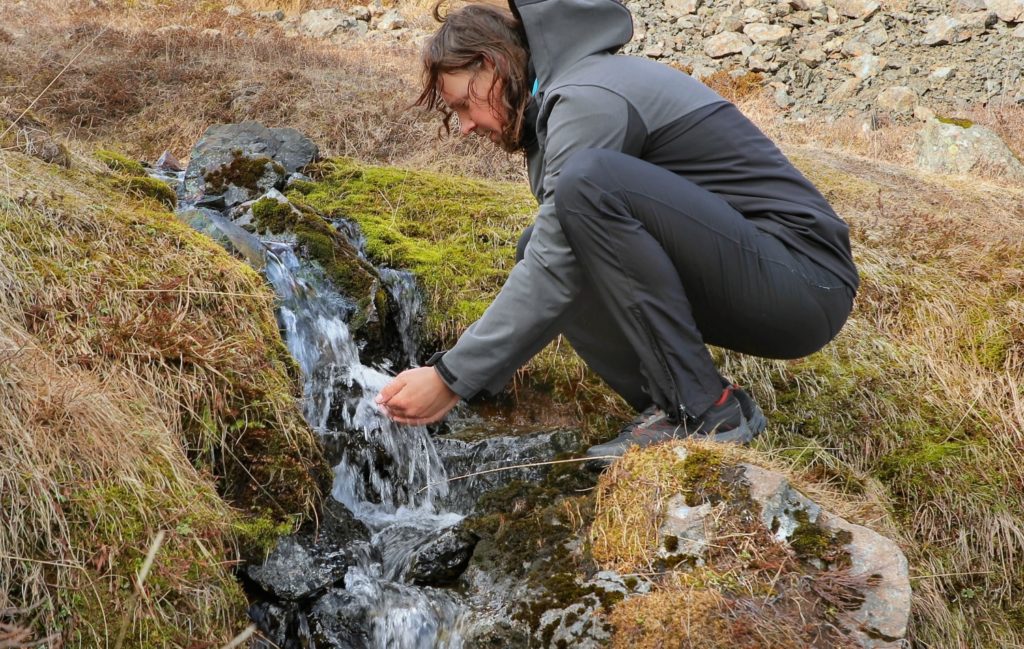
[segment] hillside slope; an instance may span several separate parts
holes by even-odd
[[[93,159],[70,155],[71,170],[8,150],[0,151],[0,434],[0,497],[5,517],[0,536],[0,607],[6,624],[36,629],[39,637],[60,637],[67,646],[106,646],[122,635],[126,646],[185,646],[195,638],[228,640],[245,622],[245,599],[230,569],[240,556],[259,556],[276,536],[313,515],[325,472],[316,441],[297,411],[295,368],[281,341],[272,309],[273,296],[256,273],[183,225],[158,201],[137,195],[132,177],[106,171]],[[150,551],[148,577],[138,589],[135,576]]]

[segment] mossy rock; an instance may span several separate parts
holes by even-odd
[[[288,202],[282,202],[270,197],[263,197],[254,203],[251,208],[256,231],[261,233],[280,234],[294,227],[296,223],[297,213]]]

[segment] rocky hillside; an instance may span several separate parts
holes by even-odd
[[[626,50],[691,68],[699,78],[724,69],[734,74],[761,73],[772,89],[776,103],[798,119],[819,111],[835,115],[875,109],[900,116],[946,114],[976,103],[1024,103],[1024,3],[1020,0],[912,0],[884,4],[875,0],[792,0],[787,2],[676,0],[632,0],[626,3],[635,14],[635,38]]]

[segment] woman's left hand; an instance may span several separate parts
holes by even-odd
[[[433,367],[421,367],[403,371],[387,384],[374,400],[394,422],[413,425],[422,425],[435,422],[444,417],[459,401],[459,396],[447,386]]]

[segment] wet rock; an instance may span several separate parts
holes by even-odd
[[[370,533],[365,524],[358,520],[346,506],[332,497],[326,497],[322,508],[319,534],[328,542],[339,547],[347,547],[357,542],[365,542],[370,540]]]
[[[553,465],[537,465],[558,454],[577,451],[579,446],[578,432],[573,431],[557,431],[518,436],[499,436],[472,442],[443,437],[435,438],[435,445],[450,478],[477,473],[470,477],[450,482],[448,494],[440,500],[444,507],[452,511],[469,512],[473,509],[480,495],[506,485],[515,480],[537,482],[543,479],[551,469]]]
[[[457,526],[448,530],[415,553],[408,575],[415,584],[441,586],[453,583],[465,570],[471,558],[479,536],[472,532]]]
[[[285,536],[280,539],[276,547],[262,564],[249,566],[247,570],[249,576],[264,590],[276,598],[291,601],[307,599],[342,581],[351,562],[346,551],[332,543],[315,543],[310,540],[294,536]]]
[[[966,174],[979,164],[992,165],[1002,168],[1012,178],[1024,178],[1024,166],[1007,147],[995,132],[983,127],[966,123],[944,123],[940,120],[931,120],[919,133],[917,143],[917,166],[928,171],[945,173]]]
[[[366,622],[369,613],[366,609],[366,605],[355,595],[340,589],[332,589],[317,601],[310,612],[310,630],[316,649],[361,649],[372,645]]]
[[[248,615],[260,631],[260,637],[252,641],[251,649],[307,649],[304,643],[309,637],[308,621],[306,615],[293,603],[257,602],[249,608]]]

